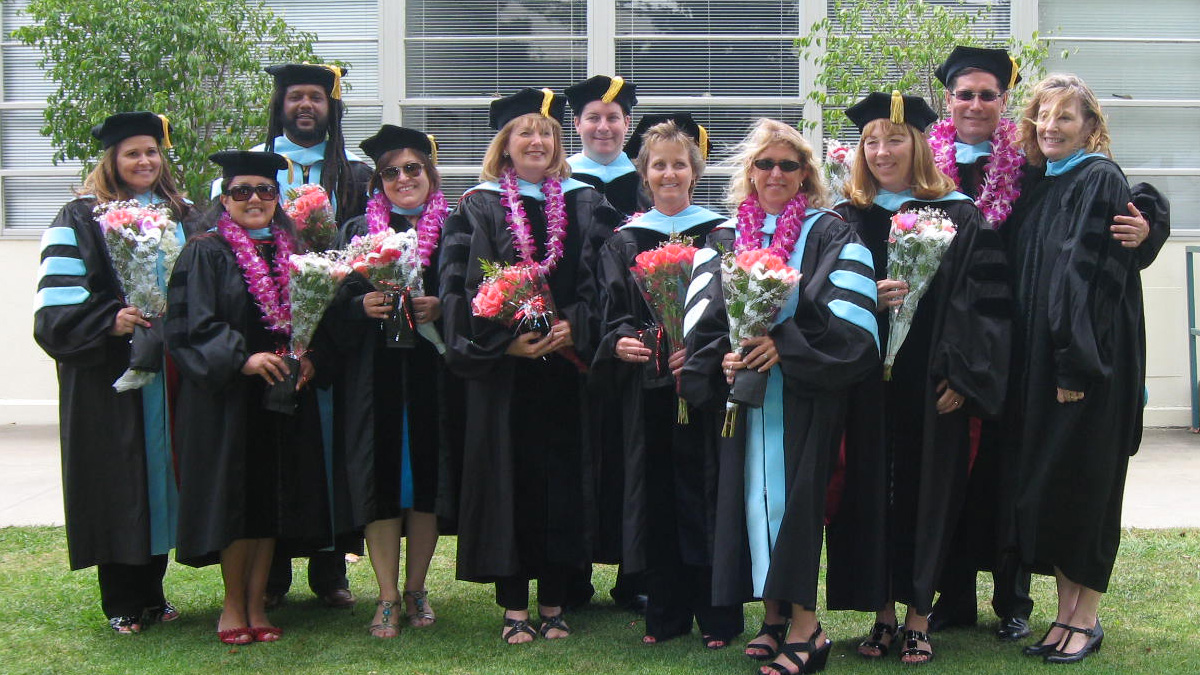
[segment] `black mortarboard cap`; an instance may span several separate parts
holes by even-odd
[[[994,74],[1003,90],[1008,90],[1020,82],[1019,66],[1005,49],[982,48],[965,46],[956,46],[944,63],[937,68],[935,75],[944,86],[949,87],[949,83],[961,71],[968,68],[975,68]]]
[[[624,149],[625,154],[632,158],[636,158],[642,146],[643,136],[651,127],[669,121],[674,121],[677,126],[692,138],[700,148],[705,159],[710,155],[713,145],[706,128],[696,122],[688,112],[678,112],[669,114],[646,114],[639,121]]]
[[[875,91],[846,110],[845,114],[861,132],[867,124],[876,119],[890,119],[896,123],[906,123],[922,132],[937,119],[937,115],[923,98],[918,96],[902,95],[897,90],[889,94]]]
[[[92,135],[100,141],[105,150],[129,137],[141,135],[148,135],[153,137],[165,148],[171,147],[169,134],[171,127],[166,117],[145,111],[119,113],[109,116],[102,123],[95,126],[91,129]]]
[[[384,124],[377,133],[361,142],[360,147],[378,165],[385,154],[395,150],[410,148],[420,151],[430,157],[433,163],[437,164],[437,143],[433,136],[414,129],[388,124]]]
[[[222,167],[223,178],[227,179],[243,175],[260,176],[276,181],[278,171],[289,168],[288,161],[281,155],[272,152],[250,151],[222,151],[210,155],[209,159]]]
[[[276,88],[285,89],[289,86],[299,84],[309,84],[322,86],[331,98],[341,99],[341,78],[349,72],[347,67],[328,64],[314,64],[302,63],[273,65],[265,68],[266,72],[274,77]]]
[[[631,82],[626,81],[620,76],[613,77],[598,75],[567,88],[564,93],[572,109],[573,115],[577,117],[581,115],[586,105],[594,101],[615,102],[619,104],[626,115],[630,114],[631,109],[637,104],[636,85]]]
[[[526,114],[537,113],[554,119],[563,124],[566,101],[564,97],[557,95],[550,89],[525,88],[509,96],[493,100],[489,108],[489,126],[498,131],[512,120]]]

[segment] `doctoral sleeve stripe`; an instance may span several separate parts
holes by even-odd
[[[54,246],[66,246],[77,247],[78,245],[76,233],[73,228],[67,227],[60,226],[49,228],[43,232],[41,239],[40,247],[43,252],[48,248]]]
[[[691,280],[687,292],[685,302],[685,307],[692,303],[697,294],[704,290],[713,279],[714,275],[712,272],[704,272]]]
[[[874,313],[858,305],[846,300],[836,299],[829,303],[830,311],[837,317],[869,332],[874,339],[877,349],[879,349],[878,325]]]
[[[90,292],[82,286],[63,286],[61,287],[47,287],[38,291],[35,298],[35,311],[48,307],[74,305],[82,304],[90,298]]]
[[[39,267],[38,276],[39,282],[47,276],[79,276],[81,277],[86,275],[86,267],[82,259],[71,257],[51,256],[43,259]]]
[[[873,264],[873,259],[870,250],[862,244],[854,243],[847,243],[842,249],[839,255],[839,260],[848,260],[860,263],[874,271]]]
[[[858,273],[846,270],[834,270],[829,275],[830,282],[836,287],[862,295],[873,305],[877,303],[877,297],[876,282]]]
[[[685,336],[689,335],[701,317],[704,311],[710,303],[710,299],[706,297],[699,301],[687,311],[684,318],[683,329]]]

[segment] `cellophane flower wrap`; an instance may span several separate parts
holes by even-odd
[[[289,279],[289,291],[292,321],[291,344],[291,354],[297,358],[307,353],[318,324],[335,296],[341,283],[349,269],[337,252],[323,252],[319,253],[294,254],[288,259],[292,269]]]
[[[778,313],[800,282],[801,276],[799,271],[789,266],[777,253],[770,249],[756,249],[737,254],[732,252],[723,255],[721,265],[721,277],[730,334],[731,349],[740,351],[741,340],[767,335]],[[722,437],[733,437],[739,404],[731,398],[726,403],[726,415],[722,430]]]
[[[328,195],[323,187],[317,184],[305,184],[298,187],[287,189],[284,209],[295,225],[299,236],[310,251],[326,251],[334,246],[338,232],[334,211]]]
[[[399,303],[403,303],[406,298],[415,298],[424,296],[423,279],[424,268],[421,261],[419,234],[415,228],[400,232],[384,231],[378,233],[355,237],[343,251],[342,255],[352,270],[362,276],[380,291],[397,295]],[[433,323],[417,324],[413,317],[399,317],[408,321],[415,331],[435,346],[439,353],[445,354],[445,345]]]
[[[508,265],[502,265],[480,260],[485,275],[472,302],[472,315],[498,322],[519,334],[534,331],[546,334],[557,318],[557,313],[547,281],[537,265],[525,262]]]
[[[896,356],[909,331],[919,303],[940,266],[942,258],[956,235],[957,229],[944,211],[934,207],[925,207],[915,211],[897,213],[891,219],[888,243],[888,278],[907,282],[908,290],[901,305],[892,309],[889,315],[889,336],[884,362],[884,379],[889,381]]]
[[[670,352],[683,347],[683,321],[687,290],[690,282],[694,257],[699,250],[682,239],[673,237],[660,246],[639,253],[630,271],[651,312],[668,339]],[[677,423],[688,424],[687,403],[679,397],[677,415]]]
[[[95,219],[101,228],[113,267],[125,296],[125,303],[135,307],[152,321],[160,318],[166,311],[166,283],[181,250],[176,230],[178,225],[164,208],[142,205],[136,201],[116,201],[97,205],[94,210]],[[149,371],[131,368],[125,371],[112,386],[119,392],[140,388],[152,381],[157,370]]]
[[[832,194],[841,194],[846,179],[849,174],[854,157],[854,147],[846,145],[836,139],[826,139],[826,145],[825,160],[822,165],[825,181]]]

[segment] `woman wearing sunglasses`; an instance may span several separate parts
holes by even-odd
[[[43,236],[34,329],[35,340],[56,362],[59,376],[64,502],[71,569],[97,566],[101,605],[112,629],[119,634],[136,633],[151,622],[173,620],[180,615],[163,596],[162,581],[174,539],[176,501],[165,378],[158,377],[142,388],[118,394],[111,385],[130,364],[130,335],[137,325],[148,326],[144,316],[126,301],[93,211],[99,203],[133,200],[164,205],[178,221],[196,213],[178,191],[164,153],[169,127],[165,118],[146,111],[114,114],[91,131],[105,150],[95,169],[86,178],[80,196],[65,205]]]
[[[764,405],[758,409],[740,408],[734,438],[714,440],[722,444],[721,491],[715,505],[718,521],[714,538],[714,604],[732,604],[757,596],[765,602],[765,623],[744,652],[755,660],[774,660],[760,669],[764,673],[817,672],[825,666],[832,644],[817,618],[817,588],[826,513],[826,486],[837,462],[848,388],[878,367],[873,289],[869,255],[852,228],[826,208],[829,200],[813,150],[796,128],[774,120],[760,119],[736,149],[727,200],[738,215],[713,231],[696,261],[685,326],[689,356],[682,375],[682,391],[692,404],[722,410],[737,370],[754,369],[768,375]],[[718,251],[742,253],[768,248],[803,275],[798,288],[780,312],[768,334],[731,346]],[[862,537],[864,550],[879,548],[882,508],[871,510],[868,502],[884,489],[881,483],[856,487],[855,502],[838,515],[850,537]],[[830,528],[830,605],[848,604],[836,593],[868,592],[875,558],[856,560],[833,573],[834,531]],[[861,531],[848,532],[864,514],[870,517]]]
[[[583,416],[588,407],[582,371],[593,353],[598,325],[595,268],[598,251],[620,217],[592,187],[571,179],[562,144],[563,99],[549,90],[526,89],[491,103],[489,124],[498,131],[483,159],[482,183],[466,193],[446,223],[442,252],[440,289],[448,362],[453,370],[465,377],[472,414],[466,430],[457,558],[458,579],[496,584],[496,603],[505,609],[501,637],[510,644],[531,642],[538,635],[552,639],[566,638],[571,630],[562,613],[569,581],[588,571],[590,557],[586,480],[591,454]],[[544,276],[557,308],[557,320],[547,332],[514,333],[502,324],[471,314],[471,306],[483,278],[485,263],[512,264],[520,262],[535,267]],[[529,580],[537,578],[540,631],[530,626]]]
[[[341,412],[334,425],[350,487],[351,507],[356,528],[362,528],[380,592],[370,634],[383,639],[399,635],[397,617],[402,596],[408,623],[416,628],[431,625],[436,617],[426,598],[425,578],[439,536],[435,506],[443,501],[438,493],[440,448],[451,443],[462,423],[461,386],[445,369],[437,347],[420,335],[411,349],[388,348],[381,323],[393,310],[392,300],[359,275],[351,272],[328,311],[326,324],[337,348],[339,365],[335,390]],[[417,325],[440,325],[441,307],[437,295],[437,271],[442,225],[448,213],[435,163],[437,148],[434,138],[414,129],[386,125],[360,145],[378,167],[370,181],[366,214],[349,220],[342,229],[343,239],[416,229],[420,250],[423,288],[412,299],[412,318]],[[402,533],[407,540],[404,592],[399,591],[399,561]],[[454,405],[447,406],[446,397],[458,392]]]
[[[883,447],[890,467],[891,502],[887,559],[892,564],[887,598],[876,609],[876,620],[868,637],[857,647],[866,658],[883,658],[899,638],[895,602],[906,605],[901,661],[920,665],[934,658],[927,627],[936,585],[962,505],[972,456],[968,417],[996,417],[1002,406],[1008,366],[1011,306],[1004,252],[997,233],[989,227],[970,198],[955,191],[953,181],[937,169],[923,130],[937,117],[922,98],[874,92],[845,112],[863,134],[838,212],[854,226],[871,252],[877,281],[880,346],[886,351],[891,332],[889,321],[909,290],[908,280],[888,278],[888,239],[893,215],[931,207],[954,225],[957,231],[916,310],[914,319],[886,382],[879,371],[853,391],[847,425],[846,454],[874,446]]]
[[[280,206],[276,172],[287,167],[286,160],[275,153],[230,151],[216,153],[210,158],[224,169],[216,227],[192,239],[180,254],[169,284],[168,345],[182,375],[178,412],[180,476],[179,562],[198,567],[220,562],[225,594],[217,629],[220,641],[230,644],[277,641],[283,633],[266,618],[264,598],[270,562],[278,539],[286,540],[290,551],[331,540],[320,423],[313,390],[305,386],[313,375],[313,365],[306,356],[300,360],[295,413],[290,415],[264,407],[267,386],[286,379],[290,366],[281,356],[289,338],[288,256],[300,247],[292,224]]]

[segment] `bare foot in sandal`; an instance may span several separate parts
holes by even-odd
[[[509,645],[522,644],[532,642],[536,636],[536,632],[529,623],[529,611],[506,611],[504,616],[501,637]]]

